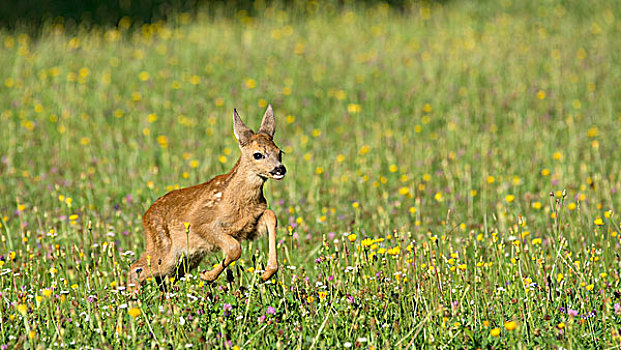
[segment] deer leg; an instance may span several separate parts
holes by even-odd
[[[232,237],[228,235],[224,234],[217,237],[214,243],[216,243],[225,254],[226,255],[222,262],[215,267],[211,270],[203,272],[200,275],[201,279],[211,282],[215,280],[220,274],[223,270],[233,262],[239,259],[242,253],[241,245],[237,240]]]
[[[277,225],[277,221],[275,213],[269,209],[264,212],[259,221],[257,229],[258,229],[260,234],[266,233],[267,231],[268,237],[269,248],[268,263],[266,269],[262,276],[262,280],[266,281],[273,275],[277,272],[278,268],[277,253],[276,229]]]

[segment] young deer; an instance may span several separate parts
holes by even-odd
[[[130,268],[129,285],[134,287],[148,277],[161,278],[183,273],[182,269],[186,268],[190,270],[196,268],[207,253],[222,250],[226,256],[223,261],[210,271],[201,272],[200,278],[213,282],[228,265],[240,258],[242,252],[240,241],[253,239],[259,235],[268,234],[269,248],[268,264],[262,276],[263,280],[268,280],[278,269],[276,245],[276,232],[277,220],[273,211],[268,209],[266,200],[263,194],[263,185],[269,177],[278,180],[283,179],[287,168],[281,163],[282,151],[274,144],[275,121],[271,105],[269,105],[263,118],[259,131],[255,133],[243,123],[235,109],[233,116],[233,129],[241,151],[241,156],[231,171],[198,185],[170,192],[156,200],[143,217],[143,223],[146,239],[146,250]]]

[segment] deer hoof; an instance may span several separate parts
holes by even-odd
[[[214,272],[212,271],[205,271],[200,273],[200,278],[205,281],[208,282],[212,282],[217,278],[219,274],[212,273]]]
[[[131,297],[135,298],[136,297],[140,294],[141,290],[141,285],[138,283],[131,283],[131,282],[127,284],[126,288],[127,294]]]
[[[262,275],[263,282],[264,281],[266,281],[270,279],[278,270],[278,266],[276,265],[268,265],[266,268],[265,272]]]

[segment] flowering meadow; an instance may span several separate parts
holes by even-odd
[[[621,348],[620,224],[621,192],[621,3],[616,1],[502,0],[416,3],[396,8],[383,4],[297,2],[287,7],[256,2],[251,9],[206,8],[192,13],[171,13],[167,20],[145,24],[128,17],[109,25],[69,24],[59,17],[35,29],[24,25],[0,31],[0,349],[38,348],[159,348],[274,349],[339,348],[373,349],[426,348]],[[222,260],[221,252],[206,257],[199,269],[178,280],[148,281],[136,297],[124,290],[128,268],[145,247],[140,217],[154,200],[173,189],[194,185],[231,169],[240,154],[232,133],[232,110],[236,107],[248,125],[256,129],[268,103],[273,104],[277,121],[276,143],[283,149],[287,175],[281,182],[268,181],[263,192],[279,219],[278,244],[280,271],[266,284],[259,279],[267,257],[267,237],[242,244],[243,256],[212,284],[203,283],[197,274]]]

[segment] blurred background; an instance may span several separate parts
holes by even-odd
[[[217,0],[213,1],[203,0],[182,1],[174,0],[125,0],[113,1],[91,0],[84,1],[70,0],[61,0],[57,1],[47,0],[40,1],[30,0],[21,1],[13,0],[8,0],[0,4],[0,22],[6,26],[13,27],[21,25],[40,25],[48,21],[62,20],[72,24],[116,24],[123,17],[131,17],[135,23],[149,23],[160,20],[166,20],[172,15],[184,12],[193,14],[210,9],[218,9],[220,13],[233,14],[237,11],[244,10],[253,15],[258,14],[257,10],[266,5],[275,4],[294,10],[304,9],[308,1],[287,0],[283,1],[269,1],[235,0],[231,1]],[[400,0],[382,1],[394,8],[402,10],[412,5],[415,1]],[[337,0],[317,2],[317,6],[339,8],[354,2]],[[357,1],[357,3],[367,5],[377,3],[377,1],[369,0],[365,1]]]

